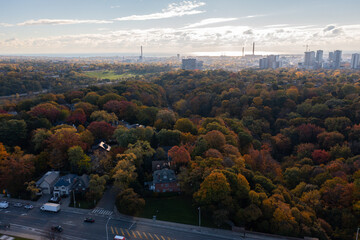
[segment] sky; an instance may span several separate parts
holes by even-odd
[[[144,50],[144,55],[188,55],[195,53],[210,55],[214,53],[232,54],[241,53],[243,46],[248,54],[252,51],[252,42],[256,42],[256,53],[302,54],[308,45],[310,50],[322,49],[326,52],[339,49],[349,53],[360,52],[360,0],[303,0],[299,1],[287,0],[152,0],[63,0],[59,1],[39,0],[0,0],[0,55],[15,54],[80,54],[93,53],[101,55],[106,53],[139,54],[141,45]]]

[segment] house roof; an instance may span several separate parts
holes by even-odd
[[[59,172],[57,171],[49,171],[41,177],[36,183],[37,186],[41,185],[44,181],[48,183],[49,184],[55,183],[53,182],[56,181],[59,176]]]
[[[153,182],[154,184],[159,183],[165,183],[176,182],[176,176],[174,171],[170,169],[165,168],[163,169],[154,171],[153,176]]]
[[[111,150],[111,146],[107,144],[103,141],[100,142],[100,143],[93,146],[92,148],[93,150],[98,149],[99,149],[99,148],[109,152]]]
[[[57,187],[65,186],[66,187],[72,185],[74,183],[74,179],[75,179],[77,175],[73,174],[68,174],[64,176],[63,176],[56,182],[54,186]]]
[[[81,187],[82,188],[88,188],[90,179],[89,175],[84,174],[81,176],[77,176],[74,184],[73,188]]]

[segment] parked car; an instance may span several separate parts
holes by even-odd
[[[23,207],[26,209],[33,209],[33,205],[29,204],[28,204]]]
[[[87,217],[84,219],[84,222],[87,222],[94,223],[95,221],[93,218]]]
[[[0,208],[8,208],[9,204],[9,203],[5,201],[1,201],[3,202],[0,202]]]
[[[13,206],[16,207],[22,207],[22,204],[20,203],[14,203]]]
[[[52,226],[51,229],[52,231],[57,232],[62,232],[63,230],[63,228],[59,225],[55,226]]]
[[[115,235],[117,236],[114,236],[113,240],[125,240],[127,239],[123,236]]]
[[[51,197],[49,201],[47,202],[54,203],[60,203],[61,199],[60,197]]]

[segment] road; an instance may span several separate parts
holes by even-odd
[[[112,240],[115,235],[121,235],[125,236],[127,240],[195,240],[203,239],[212,240],[218,239],[245,239],[251,240],[266,239],[285,239],[275,237],[253,236],[249,235],[245,238],[239,234],[230,231],[200,228],[193,226],[162,222],[121,216],[117,216],[109,211],[105,210],[100,211],[66,208],[57,213],[43,212],[37,207],[31,210],[27,210],[22,207],[14,207],[11,202],[8,209],[0,209],[0,222],[6,223],[10,223],[12,231],[30,234],[40,236],[44,239],[51,234],[50,228],[54,225],[61,225],[64,230],[60,233],[61,239],[82,240]],[[82,221],[86,217],[93,217],[96,223],[86,223]]]

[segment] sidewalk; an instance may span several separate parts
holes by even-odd
[[[16,232],[16,231],[7,230],[7,231],[0,230],[0,234],[14,236],[14,237],[18,237],[34,240],[40,240],[45,239],[40,236],[28,234]]]

